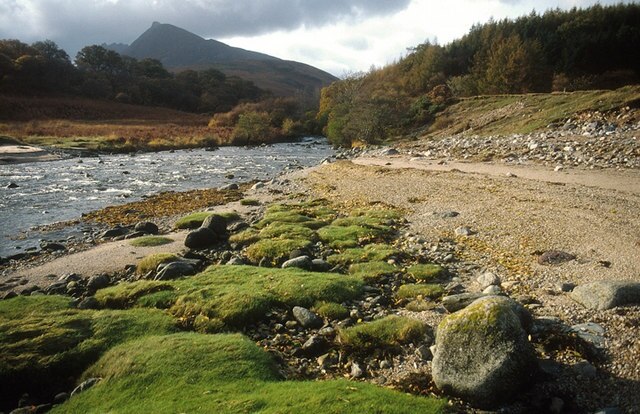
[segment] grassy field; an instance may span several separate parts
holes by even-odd
[[[159,150],[204,147],[222,145],[228,142],[230,131],[222,128],[213,129],[208,127],[209,115],[187,113],[163,108],[157,108],[78,98],[37,98],[0,96],[0,134],[16,138],[26,143],[65,149],[81,149],[111,152],[127,152],[141,150]]]
[[[426,137],[442,137],[464,132],[475,135],[506,135],[519,133],[523,134],[546,128],[550,124],[563,121],[586,112],[599,111],[604,113],[628,106],[633,107],[640,107],[640,86],[628,86],[612,91],[582,91],[567,93],[483,96],[462,99],[439,114],[434,122],[426,132]]]

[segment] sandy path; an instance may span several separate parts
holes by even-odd
[[[433,171],[452,171],[457,170],[468,173],[475,173],[496,176],[507,176],[510,172],[520,178],[554,183],[573,184],[630,192],[640,195],[640,174],[634,171],[596,170],[565,169],[557,172],[551,167],[547,167],[535,165],[510,165],[495,163],[489,163],[450,161],[445,162],[426,158],[412,158],[404,156],[393,156],[389,157],[365,157],[353,159],[354,164],[385,166],[389,168],[410,168]]]
[[[188,231],[181,231],[161,236],[173,239],[173,243],[154,247],[135,247],[130,244],[130,240],[117,241],[104,243],[85,251],[60,257],[37,267],[19,270],[9,275],[12,278],[27,278],[33,284],[43,287],[51,283],[53,279],[46,276],[52,274],[57,276],[72,273],[87,277],[102,273],[109,273],[123,270],[126,265],[135,264],[142,258],[150,254],[161,253],[178,253],[184,249],[184,240]]]

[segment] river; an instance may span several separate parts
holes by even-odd
[[[215,188],[229,183],[253,180],[269,180],[287,169],[314,165],[334,154],[326,139],[309,137],[294,143],[285,143],[254,147],[222,147],[214,152],[203,149],[169,151],[149,153],[109,155],[94,157],[70,158],[54,161],[5,165],[0,166],[0,257],[5,257],[37,248],[41,239],[51,240],[51,235],[34,230],[35,227],[78,218],[84,213],[111,205],[128,203],[162,191],[182,191],[205,188]],[[18,188],[8,188],[8,183],[16,183]],[[233,178],[224,178],[233,173]]]

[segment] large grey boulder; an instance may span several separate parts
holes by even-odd
[[[532,382],[536,372],[536,360],[535,353],[524,327],[530,323],[530,316],[524,308],[511,299],[500,296],[488,296],[477,300],[465,308],[446,317],[438,326],[436,338],[436,347],[432,364],[432,374],[435,385],[446,393],[463,399],[481,408],[491,408],[512,398],[519,391]]]
[[[599,310],[604,310],[626,305],[640,304],[640,283],[635,282],[613,281],[601,281],[585,284],[574,288],[570,296],[577,302],[590,309]]]
[[[286,261],[282,264],[282,268],[287,268],[291,267],[298,268],[306,270],[311,270],[313,266],[312,260],[308,257],[310,256],[303,255]]]
[[[133,229],[137,232],[142,232],[148,234],[158,234],[159,230],[158,226],[155,223],[147,221],[143,221],[137,223]]]
[[[295,306],[292,310],[293,316],[302,327],[307,328],[318,328],[322,326],[323,320],[318,315],[311,311],[303,307]]]

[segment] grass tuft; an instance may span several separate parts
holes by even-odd
[[[0,302],[0,386],[3,392],[0,402],[6,398],[17,397],[26,391],[34,397],[51,397],[54,393],[67,390],[73,385],[69,380],[76,377],[110,347],[117,344],[140,336],[169,333],[177,330],[175,320],[161,311],[150,309],[135,309],[124,311],[104,311],[80,310],[71,308],[69,298],[53,296],[36,296],[32,297],[18,297]]]
[[[172,314],[189,326],[194,325],[194,319],[201,315],[209,319],[207,323],[234,328],[241,328],[264,318],[265,313],[277,306],[300,306],[309,307],[319,301],[332,301],[341,302],[359,297],[362,292],[363,282],[358,278],[336,274],[317,273],[294,269],[261,268],[250,266],[213,266],[199,274],[185,279],[163,282],[141,281],[121,284],[97,291],[96,298],[105,306],[120,308],[127,306],[157,306],[157,302],[163,302]]]
[[[247,199],[249,198],[240,200],[240,204],[243,206],[257,206],[261,205],[261,202],[259,200],[255,199]]]
[[[435,284],[406,284],[401,286],[400,286],[396,294],[397,298],[402,299],[406,299],[425,298],[434,299],[438,298],[444,294],[444,290],[441,285]]]
[[[322,301],[317,303],[314,307],[314,311],[319,315],[329,320],[341,320],[346,318],[349,316],[349,312],[347,308],[342,305],[338,303]]]
[[[389,349],[395,348],[401,345],[418,341],[423,337],[426,331],[425,325],[421,322],[414,319],[392,315],[381,319],[347,328],[343,329],[338,332],[342,345],[358,353],[364,353],[376,350]]]
[[[157,236],[145,236],[137,238],[130,241],[130,244],[135,247],[150,247],[159,246],[167,244],[173,243],[173,239],[167,237]]]
[[[342,380],[324,381],[282,381],[276,366],[268,354],[245,337],[238,334],[203,335],[190,332],[171,335],[151,337],[118,346],[109,351],[85,374],[85,378],[102,377],[102,381],[88,390],[75,396],[60,406],[53,409],[53,413],[115,412],[124,413],[159,412],[193,412],[285,414],[319,411],[329,413],[342,413],[346,412],[395,414],[413,412],[432,414],[446,412],[446,400],[413,396],[365,383]]]
[[[378,280],[382,276],[391,274],[397,271],[397,267],[386,262],[382,261],[373,261],[371,262],[355,263],[349,266],[349,274],[359,277],[368,282]]]
[[[430,281],[438,279],[446,275],[446,270],[442,266],[435,264],[417,264],[411,266],[407,269],[407,273],[411,276],[418,281]]]
[[[179,260],[179,258],[177,255],[170,253],[159,253],[155,254],[149,255],[140,260],[135,271],[142,276],[150,271],[155,271],[160,263],[167,263]]]
[[[247,258],[257,265],[263,258],[273,265],[277,264],[289,257],[290,253],[294,250],[307,250],[311,245],[311,241],[304,239],[263,239],[249,246],[246,251]]]
[[[369,244],[362,248],[353,248],[347,249],[341,253],[329,256],[326,260],[333,265],[338,265],[347,266],[353,263],[369,262],[374,261],[383,261],[394,255],[399,254],[397,250],[390,246],[385,244]]]

